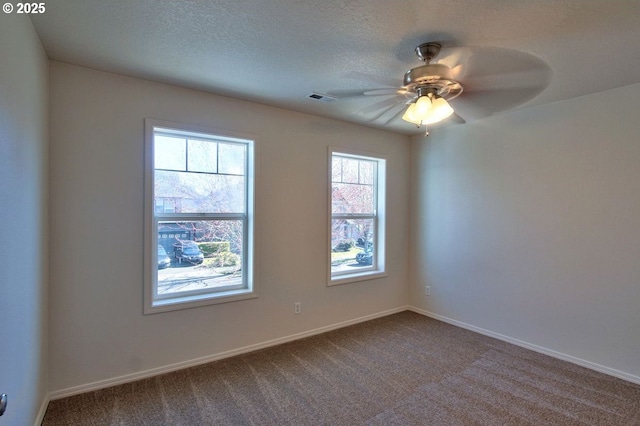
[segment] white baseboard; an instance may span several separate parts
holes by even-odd
[[[481,328],[462,322],[437,314],[429,312],[409,305],[408,310],[462,328],[525,348],[562,360],[593,370],[634,383],[640,384],[640,377],[598,364],[559,352],[524,341]]]
[[[251,345],[236,349],[215,354],[134,373],[81,385],[59,390],[53,391],[49,394],[49,399],[52,400],[58,399],[113,386],[163,374],[242,354],[312,336],[359,323],[405,311],[409,309],[408,305],[396,308],[338,323],[291,335]]]
[[[39,410],[35,420],[34,426],[39,426],[42,424],[48,405],[50,401],[50,394],[47,394],[43,399]]]

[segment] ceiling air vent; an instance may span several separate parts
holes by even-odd
[[[307,97],[311,99],[320,101],[325,102],[331,102],[337,100],[337,98],[324,94],[314,92],[310,94]]]

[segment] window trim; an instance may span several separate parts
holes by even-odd
[[[161,120],[145,119],[144,182],[144,302],[143,314],[150,314],[249,299],[258,297],[257,285],[255,277],[255,230],[256,140],[255,136],[243,133],[223,131],[217,129]],[[157,281],[157,267],[154,254],[157,247],[158,222],[170,217],[173,221],[177,215],[173,213],[155,213],[154,164],[154,135],[157,128],[193,136],[200,134],[209,138],[227,139],[232,142],[241,142],[247,145],[245,203],[246,209],[244,227],[246,234],[243,244],[244,256],[243,271],[246,281],[246,288],[223,290],[224,291],[177,295],[173,297],[156,297]],[[237,215],[233,213],[186,213],[180,215],[181,220],[188,221],[220,219],[230,219]]]
[[[381,154],[340,147],[329,146],[328,153],[328,212],[327,263],[328,267],[327,286],[333,286],[385,277],[387,276],[386,267],[386,196],[387,156]],[[355,272],[343,272],[333,273],[331,267],[332,229],[334,219],[347,218],[372,218],[371,214],[338,214],[334,216],[332,209],[332,173],[333,155],[371,161],[375,161],[377,170],[374,179],[376,190],[374,194],[375,202],[375,212],[373,216],[375,229],[373,243],[376,248],[374,260],[371,267]]]

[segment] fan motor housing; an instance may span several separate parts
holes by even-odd
[[[404,76],[404,87],[408,90],[413,92],[424,91],[429,91],[448,100],[457,97],[462,91],[462,85],[453,79],[450,68],[442,64],[427,64],[407,71]]]

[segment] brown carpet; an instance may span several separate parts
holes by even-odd
[[[640,386],[409,312],[404,312],[290,343],[135,382],[54,401],[49,404],[43,425],[382,425],[640,425]]]

